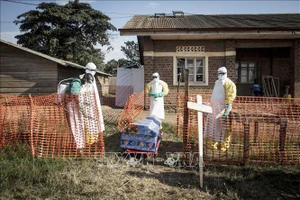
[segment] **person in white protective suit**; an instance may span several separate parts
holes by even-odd
[[[92,144],[98,140],[99,133],[105,130],[103,117],[101,105],[98,91],[95,78],[96,71],[97,67],[94,63],[91,62],[86,65],[86,73],[79,76],[83,82],[79,97],[79,101],[80,111],[83,117],[84,121],[84,127],[85,143]]]
[[[207,115],[207,122],[205,125],[204,136],[205,142],[208,146],[208,148],[213,147],[211,148],[217,149],[222,151],[226,151],[230,147],[231,137],[230,131],[226,130],[225,121],[227,116],[230,112],[232,108],[232,104],[236,97],[236,86],[234,82],[227,77],[227,69],[224,67],[220,67],[218,70],[218,80],[216,80],[213,90],[210,103],[213,109],[213,113]]]
[[[150,107],[149,114],[150,116],[153,115],[162,120],[165,119],[164,104],[164,96],[168,94],[169,90],[168,85],[167,83],[161,80],[159,74],[156,72],[152,74],[152,78],[153,80],[146,85],[146,87],[145,91],[150,97]]]
[[[82,83],[82,86],[78,95],[77,101],[71,101],[67,103],[67,107],[71,131],[75,140],[77,150],[78,149],[83,149],[85,146],[85,144],[92,144],[98,140],[99,133],[104,131],[105,129],[100,100],[96,83],[94,76],[96,73],[96,65],[90,62],[86,66],[86,73],[79,76]]]

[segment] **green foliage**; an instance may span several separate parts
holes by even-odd
[[[137,43],[133,41],[128,41],[123,43],[125,43],[125,48],[123,45],[121,48],[121,52],[122,50],[125,55],[128,61],[129,60],[130,60],[134,62],[138,63],[140,59],[139,52],[139,47],[138,43]]]
[[[20,24],[20,31],[24,34],[17,35],[15,39],[18,39],[17,43],[23,46],[54,57],[74,62],[83,65],[89,62],[93,62],[97,65],[99,70],[103,69],[103,60],[104,55],[100,49],[96,49],[93,45],[110,45],[107,31],[116,31],[117,29],[109,22],[110,18],[101,12],[93,9],[88,3],[79,3],[78,0],[73,2],[69,1],[66,5],[62,6],[55,3],[42,3],[37,6],[36,10],[32,10],[19,15],[15,21],[15,24]]]
[[[112,75],[116,76],[117,71],[115,70],[118,68],[119,64],[117,60],[113,59],[109,61],[108,61],[105,66],[104,71],[106,73],[108,73]]]
[[[136,66],[140,67],[141,66],[140,61],[139,47],[138,44],[133,41],[128,41],[123,43],[125,43],[125,46],[121,46],[121,51],[123,52],[126,57],[126,59],[122,58],[117,61],[118,60],[113,59],[109,61],[105,64],[104,71],[105,72],[113,75],[116,76],[118,66],[119,67],[129,67]]]
[[[136,43],[133,41],[128,41],[123,43],[125,43],[125,46],[121,46],[121,50],[124,54],[126,57],[126,59],[122,58],[118,60],[119,66],[120,67],[125,67],[138,66],[142,65],[140,63],[140,56],[138,43]]]
[[[128,67],[135,66],[135,65],[139,66],[141,64],[138,64],[130,60],[127,60],[123,58],[122,58],[118,60],[119,66],[120,67]]]

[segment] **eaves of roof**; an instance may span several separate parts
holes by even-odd
[[[185,32],[192,32],[223,31],[241,32],[246,31],[290,31],[300,31],[300,13],[287,13],[285,14],[247,14],[213,15],[201,15],[197,14],[191,15],[186,15],[179,17],[170,16],[158,17],[147,15],[135,15],[121,28],[118,30],[123,34],[128,34],[136,32],[151,33],[156,33],[156,34],[169,32],[173,32],[173,34]]]
[[[71,67],[79,69],[81,69],[85,70],[86,68],[84,66],[68,61],[66,61],[61,59],[55,58],[39,52],[32,50],[28,48],[24,47],[8,42],[1,39],[0,38],[0,42],[8,45],[19,49],[23,51],[25,51],[44,58],[57,63],[63,66],[67,67]],[[97,73],[108,76],[112,76],[113,75],[109,74],[99,71],[96,71]]]
[[[185,32],[195,32],[195,31],[200,32],[215,31],[213,32],[224,31],[240,32],[249,31],[290,31],[299,32],[300,30],[300,29],[296,28],[279,27],[275,28],[270,27],[254,28],[250,27],[248,28],[244,27],[242,28],[153,28],[133,29],[118,29],[121,33],[124,32],[154,32],[158,33],[165,32],[178,32],[176,33]]]

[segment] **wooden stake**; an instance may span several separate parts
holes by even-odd
[[[203,162],[204,164],[203,157],[203,114],[202,114],[203,112],[208,113],[212,113],[212,107],[204,105],[202,105],[202,96],[198,95],[197,96],[197,103],[189,102],[187,102],[187,108],[198,111],[197,115],[198,123],[198,142],[199,160],[199,171],[200,187],[203,188]]]
[[[203,188],[203,116],[202,112],[197,112],[198,124],[198,139],[199,157],[199,167],[200,183],[200,187]],[[202,96],[198,95],[197,96],[197,104],[203,105],[202,104]]]

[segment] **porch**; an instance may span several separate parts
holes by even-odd
[[[286,91],[286,87],[289,86],[288,93],[293,95],[294,97],[295,93],[293,87],[295,80],[293,76],[295,74],[294,70],[292,48],[290,47],[268,47],[264,48],[236,48],[235,75],[235,81],[237,88],[237,96],[251,96],[252,94],[250,88],[256,79],[259,85],[261,85],[264,92],[264,96],[270,96],[283,97]],[[267,91],[271,89],[273,90],[277,90],[270,93]]]

